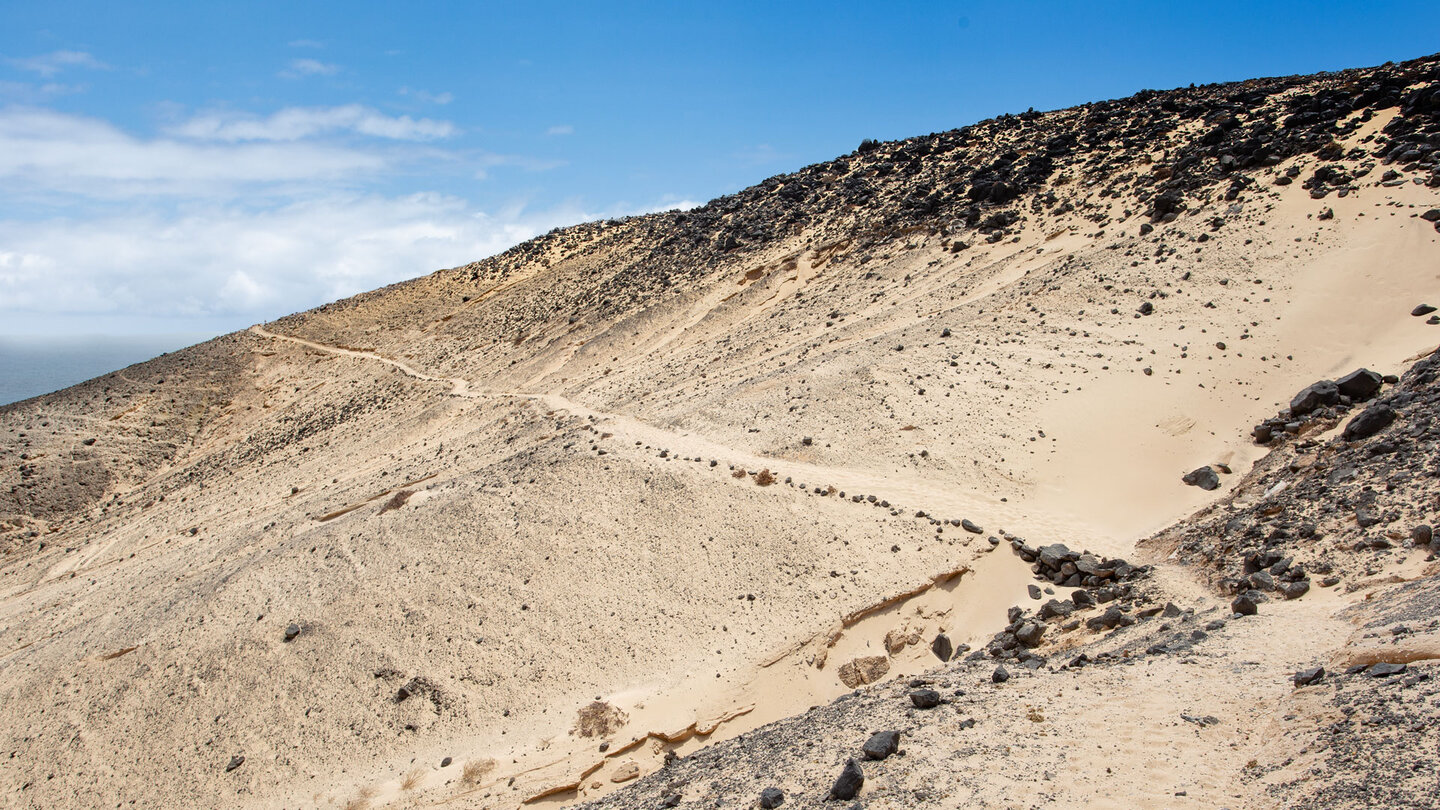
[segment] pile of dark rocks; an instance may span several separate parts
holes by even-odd
[[[1015,662],[1033,670],[1045,665],[1046,659],[1034,652],[1052,626],[1066,633],[1081,626],[1082,620],[1077,614],[1105,605],[1103,612],[1083,620],[1084,625],[1095,632],[1135,624],[1131,605],[1137,595],[1131,583],[1148,575],[1150,566],[1133,566],[1119,558],[1110,559],[1084,552],[1077,552],[1059,543],[1035,547],[1029,546],[1022,538],[1010,538],[1012,551],[1031,565],[1036,578],[1057,586],[1076,588],[1068,599],[1052,598],[1032,612],[1015,606],[1009,609],[1007,626],[995,635],[986,647],[971,654],[967,660],[976,661],[988,658]]]
[[[1384,384],[1397,384],[1398,378],[1393,375],[1384,376],[1368,369],[1361,368],[1336,380],[1320,380],[1304,388],[1292,398],[1289,408],[1255,426],[1252,430],[1252,436],[1256,444],[1275,446],[1304,432],[1310,425],[1329,426],[1351,410],[1356,404],[1373,400],[1381,391]]]

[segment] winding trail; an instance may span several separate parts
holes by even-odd
[[[555,393],[483,390],[464,379],[431,375],[406,363],[373,352],[333,346],[270,331],[256,324],[249,331],[264,338],[287,342],[334,355],[380,362],[418,380],[449,385],[452,396],[474,399],[516,399],[533,401],[549,411],[565,411],[585,419],[626,442],[620,445],[632,450],[636,445],[668,450],[672,461],[682,458],[711,459],[753,471],[768,468],[780,479],[790,478],[796,485],[806,484],[808,494],[830,486],[850,497],[873,494],[878,502],[886,499],[898,513],[920,509],[940,520],[956,520],[969,517],[992,533],[1003,525],[1007,531],[1044,537],[1064,537],[1070,544],[1085,546],[1098,553],[1114,556],[1131,553],[1131,538],[1118,538],[1072,514],[1036,514],[1020,506],[965,490],[951,482],[908,475],[884,474],[862,469],[829,466],[767,456],[720,443],[702,435],[657,426],[624,414],[594,409]]]

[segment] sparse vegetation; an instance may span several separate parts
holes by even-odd
[[[409,791],[414,789],[419,786],[424,779],[426,772],[423,768],[415,768],[405,773],[402,778],[401,783],[402,790]]]
[[[477,784],[496,768],[496,759],[486,758],[469,760],[464,765],[462,771],[462,782],[466,784]]]
[[[625,725],[629,718],[627,714],[611,704],[603,701],[594,701],[580,709],[573,733],[586,738],[606,737],[613,734]]]
[[[380,514],[383,514],[389,511],[397,510],[403,506],[414,493],[412,490],[399,490],[381,507]]]

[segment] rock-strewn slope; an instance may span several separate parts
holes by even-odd
[[[1017,787],[1072,804],[1227,804],[1304,778],[1289,677],[1354,644],[1345,612],[1392,577],[1414,579],[1417,552],[1404,546],[1430,504],[1409,488],[1429,479],[1424,371],[1360,392],[1435,346],[1440,58],[1327,74],[1144,93],[1082,108],[1016,115],[851,153],[694,209],[564,228],[485,261],[449,269],[222,338],[0,411],[0,801],[17,806],[354,806],[450,801],[455,806],[647,801],[708,755],[741,762],[756,729],[818,705],[836,737],[821,748],[814,734],[741,771],[687,777],[680,801],[757,801],[762,780],[747,776],[768,761],[798,802],[816,800],[871,732],[902,729],[902,751],[872,766],[861,801],[1007,803]],[[1360,412],[1380,431],[1354,445],[1323,444]],[[943,702],[921,709],[898,684],[925,678]],[[1227,620],[1237,595],[1257,605],[1256,616]]]
[[[1363,438],[1351,433],[1306,443],[1319,460],[1294,463],[1295,453],[1277,450],[1247,476],[1228,499],[1143,543],[1151,551],[1175,550],[1105,610],[1087,589],[1031,613],[1011,607],[1011,630],[983,649],[913,680],[863,688],[841,699],[677,760],[631,788],[589,805],[594,808],[753,806],[769,789],[783,794],[785,807],[833,807],[833,786],[853,757],[863,778],[862,807],[1051,806],[1435,807],[1440,751],[1431,731],[1440,719],[1440,573],[1429,525],[1439,487],[1433,470],[1407,462],[1434,458],[1434,437],[1426,429],[1440,407],[1439,351],[1420,361],[1372,406],[1397,408],[1398,420]],[[1328,575],[1322,585],[1345,592],[1303,609],[1273,583],[1304,569]],[[1016,540],[1015,552],[1035,561],[1038,580],[1057,579],[1068,551],[1056,545],[1034,549]],[[1356,497],[1396,505],[1379,523],[1357,525],[1351,513],[1334,507]],[[1238,613],[1227,592],[1249,591],[1253,608]],[[899,735],[896,748],[870,749],[873,735]],[[1302,532],[1289,532],[1287,521],[1313,517]],[[1221,587],[1194,589],[1195,574]],[[1258,549],[1226,541],[1236,536],[1255,540]],[[1268,534],[1251,530],[1255,520],[1270,524]]]

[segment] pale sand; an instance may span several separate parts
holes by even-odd
[[[1003,531],[1112,555],[1134,556],[1136,540],[1222,496],[1181,485],[1183,472],[1218,461],[1242,473],[1261,452],[1245,436],[1305,384],[1364,365],[1387,374],[1440,340],[1409,308],[1440,297],[1440,234],[1412,215],[1436,204],[1436,191],[1408,184],[1315,201],[1297,185],[1260,191],[1203,245],[1192,241],[1216,210],[1195,211],[1138,239],[1139,216],[1096,230],[1079,215],[1032,214],[1018,240],[949,253],[935,233],[890,235],[866,251],[841,239],[792,240],[611,323],[533,309],[603,275],[606,255],[555,256],[461,302],[457,274],[440,273],[341,309],[250,330],[218,346],[241,370],[207,400],[224,410],[173,464],[137,473],[79,518],[34,523],[48,546],[0,568],[0,690],[9,716],[0,733],[6,805],[344,806],[349,803],[509,807],[558,787],[556,803],[606,794],[614,767],[658,768],[667,749],[682,754],[844,694],[838,664],[882,649],[885,633],[909,622],[924,639],[891,662],[891,678],[924,671],[936,630],[973,645],[1001,627],[1006,606],[1027,603],[1028,570],[984,539]],[[1167,806],[1150,788],[1186,771],[1218,785],[1235,776],[1205,748],[1184,748],[1194,729],[1146,719],[1158,706],[1215,699],[1172,661],[1143,679],[1099,685],[1141,723],[1068,759],[1065,774],[1090,806]],[[5,431],[57,429],[53,454],[98,431],[102,448],[143,435],[165,389],[129,405],[30,405],[4,413]],[[1265,627],[1303,618],[1316,632],[1284,635],[1269,667],[1277,672],[1340,642],[1337,595],[1288,604],[1236,641],[1238,655],[1271,644]],[[570,734],[578,709],[598,697],[629,714],[607,752]],[[844,619],[966,566],[975,570],[844,627]],[[1204,712],[1238,719],[1260,695],[1234,691]],[[891,502],[891,509],[810,493],[827,487]],[[460,784],[463,762],[494,758],[479,785]],[[982,524],[983,536],[913,517],[916,512]],[[438,689],[395,703],[398,687],[418,675]],[[1093,729],[1081,714],[1048,732],[1059,739]],[[1141,262],[1162,239],[1180,249],[1167,263]],[[1218,744],[1246,752],[1262,741],[1245,735]],[[730,467],[778,476],[768,487]],[[1178,753],[1155,762],[1140,753],[1169,747]],[[1134,316],[1153,289],[1156,314]],[[398,491],[414,491],[397,509],[383,508]],[[297,640],[281,641],[290,621],[303,626]],[[1176,593],[1199,587],[1172,573]]]

